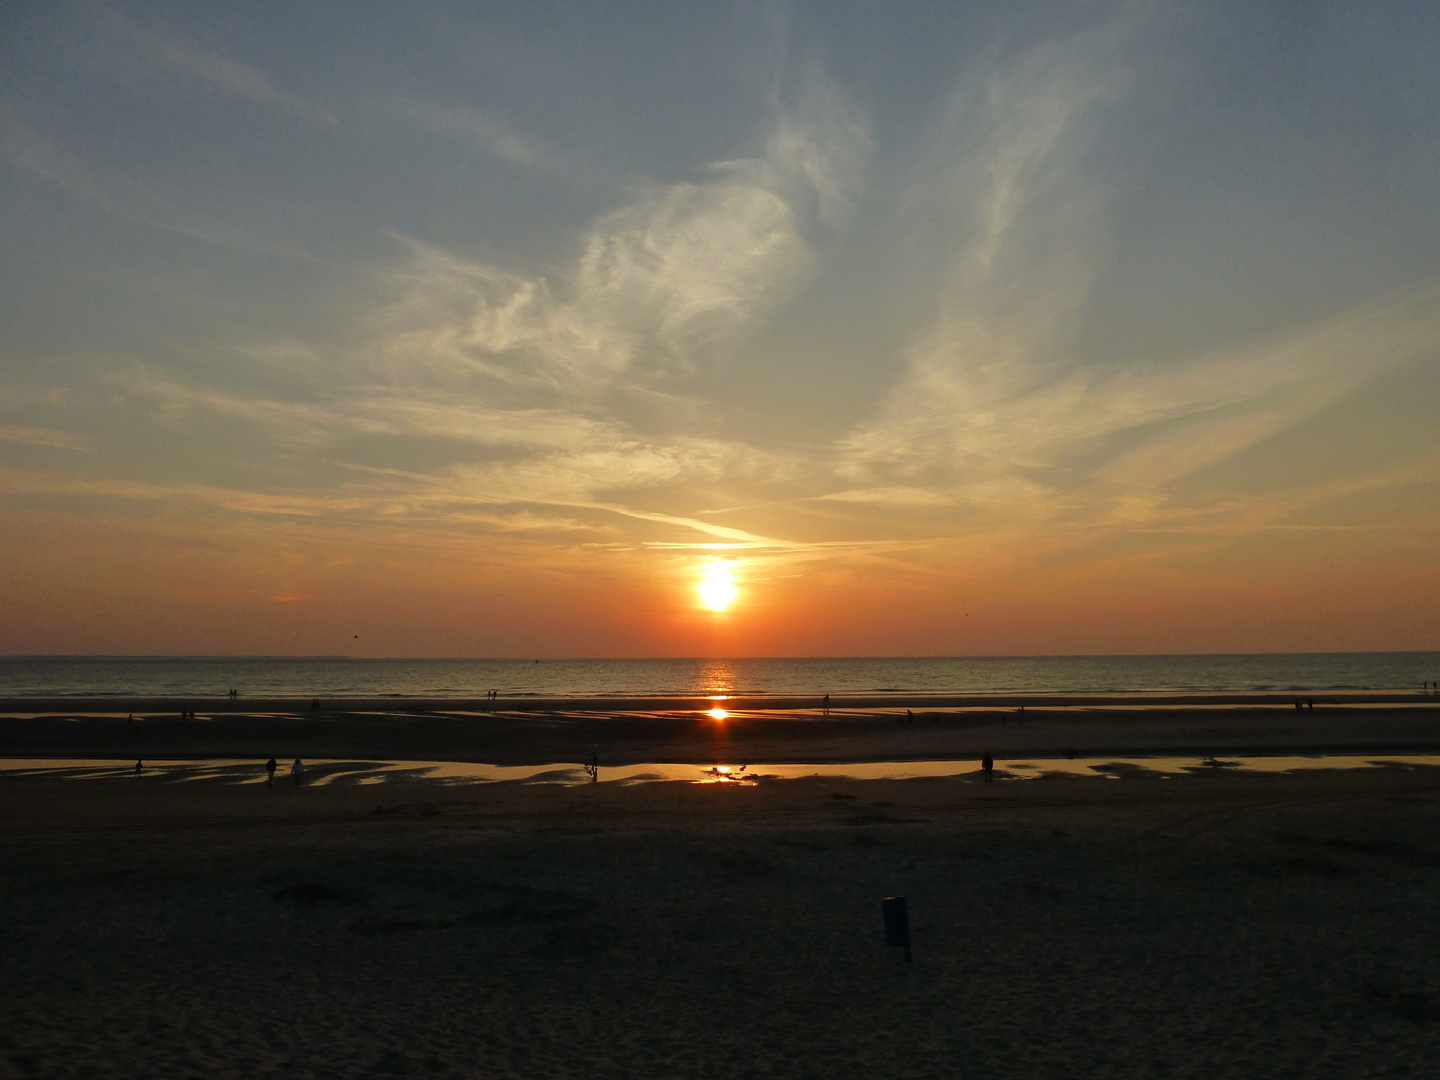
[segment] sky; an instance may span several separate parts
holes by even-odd
[[[0,15],[0,653],[455,656],[1007,655],[1440,649],[1440,7],[1428,2],[715,2],[86,2],[18,0]],[[723,611],[705,606],[699,587],[721,581],[735,590]]]

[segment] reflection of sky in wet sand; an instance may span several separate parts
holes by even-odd
[[[1390,768],[1440,768],[1440,755],[1400,756],[1282,756],[1215,759],[1192,757],[1145,757],[1110,759],[1033,758],[996,762],[995,777],[998,781],[1097,776],[1112,779],[1167,779],[1173,776],[1219,772],[1244,773],[1281,773],[1317,769]],[[744,784],[808,777],[828,777],[864,780],[951,777],[966,783],[980,779],[979,762],[972,760],[854,762],[850,763],[725,764],[707,765],[647,762],[613,767],[600,766],[600,782],[625,785],[661,781]],[[305,786],[358,786],[422,781],[441,784],[508,783],[576,785],[591,782],[583,765],[558,763],[536,766],[498,766],[471,762],[323,760],[305,764]],[[236,785],[266,783],[264,766],[251,761],[159,761],[147,762],[139,780],[166,783],[205,781]],[[73,779],[110,779],[134,775],[133,762],[71,759],[0,759],[0,777],[53,777]],[[292,784],[288,764],[282,764],[275,774],[275,784]]]

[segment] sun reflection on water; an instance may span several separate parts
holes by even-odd
[[[727,660],[707,660],[701,669],[699,691],[708,695],[724,695],[734,692],[736,677],[734,666]]]
[[[703,771],[701,778],[693,782],[701,784],[726,783],[753,786],[756,782],[756,777],[744,775],[748,765],[742,765],[737,768],[732,765],[717,765]]]

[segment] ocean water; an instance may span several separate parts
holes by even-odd
[[[865,693],[892,692],[1061,694],[1066,693],[1388,690],[1415,689],[1440,677],[1440,652],[1057,657],[665,659],[370,659],[342,658],[0,657],[0,696],[172,696],[223,697],[233,687],[246,697],[482,697],[492,688],[504,696],[552,696]]]

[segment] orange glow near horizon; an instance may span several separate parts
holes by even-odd
[[[275,523],[128,517],[116,511],[94,518],[32,508],[0,514],[0,537],[17,572],[0,583],[8,618],[0,627],[0,654],[335,655],[352,650],[373,656],[567,657],[928,656],[1431,650],[1437,648],[1435,556],[1428,543],[1400,544],[1393,530],[1273,531],[1206,549],[1183,545],[1170,553],[1058,559],[1020,536],[1001,556],[983,547],[945,546],[910,566],[838,553],[780,569],[728,554],[636,555],[589,548],[534,557],[521,540],[507,535],[478,553],[471,541],[428,547],[426,560],[390,557],[423,539],[417,530],[361,525],[327,528],[301,520],[278,532]],[[709,608],[694,589],[714,566],[747,585],[725,611]],[[709,699],[743,689],[725,659],[709,659],[700,668],[705,710],[725,704]]]

